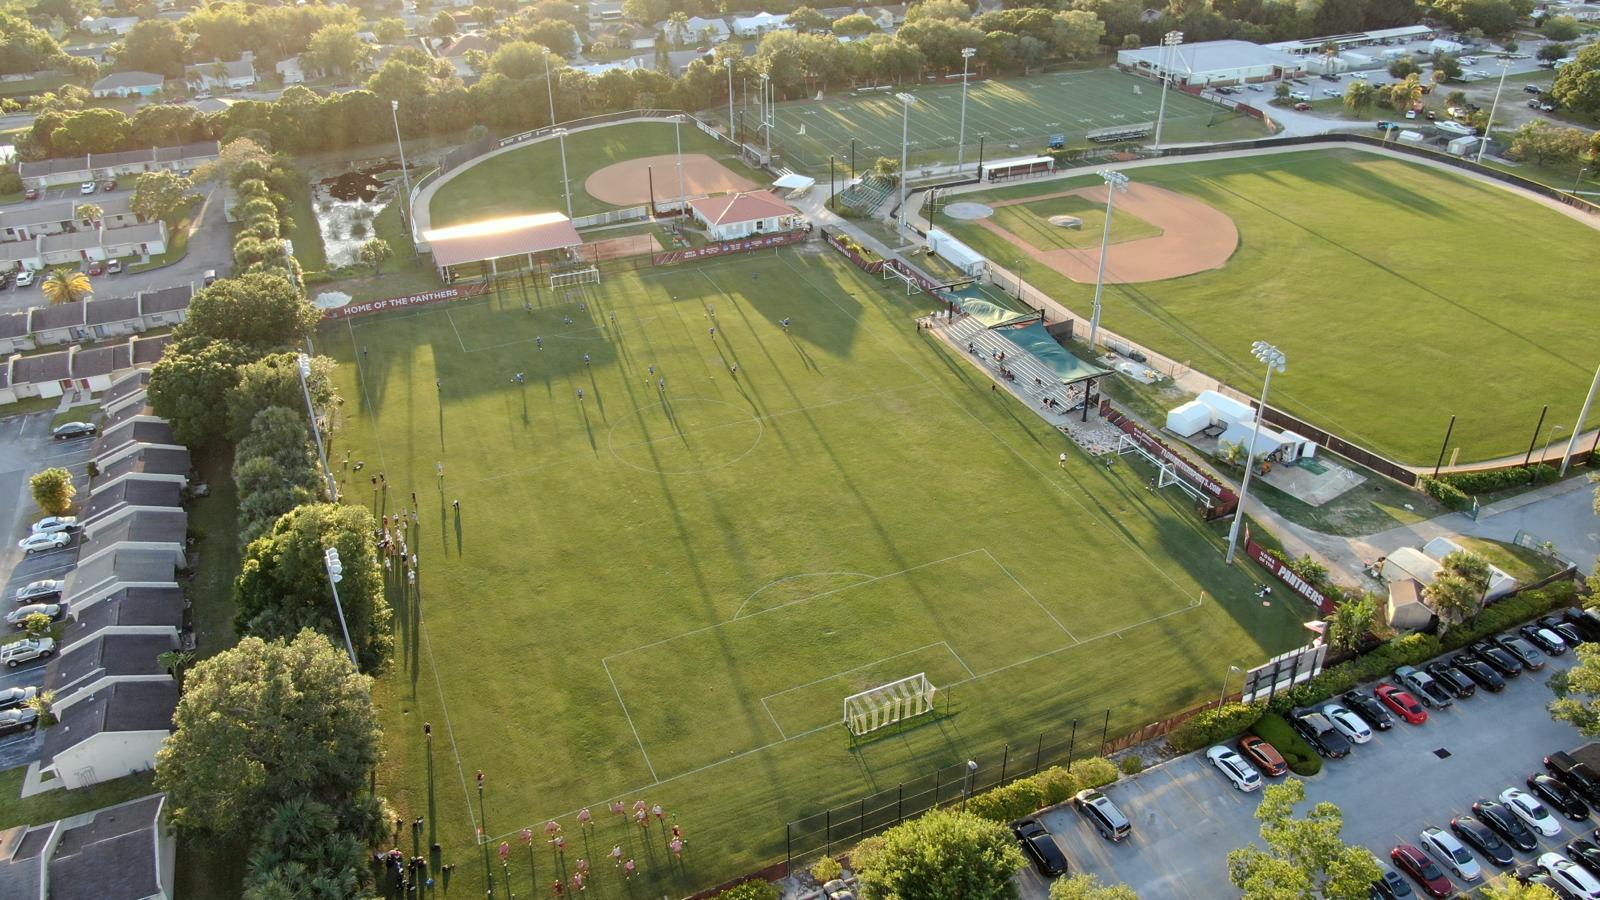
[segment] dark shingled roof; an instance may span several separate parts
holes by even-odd
[[[64,648],[70,647],[104,629],[112,627],[162,626],[169,625],[176,629],[182,625],[184,599],[181,588],[175,587],[146,587],[124,588],[80,610],[71,609],[60,644]]]
[[[0,338],[17,338],[28,334],[28,314],[24,312],[0,315]]]
[[[46,689],[59,691],[63,697],[84,681],[102,677],[157,675],[165,672],[156,661],[160,653],[176,648],[175,638],[163,635],[107,634],[90,640],[61,653],[48,666],[44,681]]]
[[[183,309],[187,308],[194,293],[193,284],[185,284],[160,290],[143,292],[140,296],[141,312],[146,315]]]
[[[129,395],[147,387],[150,377],[150,372],[147,368],[127,373],[114,379],[110,387],[102,394],[101,401],[102,407],[111,405]]]
[[[86,312],[85,304],[81,302],[70,302],[53,305],[33,308],[30,326],[32,332],[37,332],[77,325],[84,325]]]
[[[79,349],[73,353],[72,364],[73,377],[80,378],[109,375],[121,368],[127,368],[129,364],[130,354],[126,344]]]
[[[140,508],[125,512],[119,515],[88,526],[88,553],[122,542],[143,543],[183,543],[186,535],[187,513],[180,508],[164,508],[148,509]]]
[[[169,550],[124,547],[88,559],[66,575],[65,594],[70,606],[84,602],[89,591],[122,583],[168,584],[175,582],[175,563]]]
[[[105,414],[100,424],[102,428],[110,428],[127,421],[132,418],[140,416],[150,416],[154,415],[153,407],[146,401],[140,402],[130,402],[125,404],[114,413]]]
[[[54,381],[71,377],[71,354],[67,350],[52,353],[21,357],[14,361],[12,375],[17,383],[40,383]]]
[[[178,696],[178,685],[169,679],[163,682],[121,682],[102,688],[91,696],[76,700],[62,711],[57,725],[45,730],[42,758],[48,761],[61,752],[101,733],[170,730]]]
[[[176,444],[171,427],[164,420],[154,419],[140,419],[122,423],[101,432],[94,445],[93,456],[97,458],[110,451],[118,449],[130,443],[163,444]]]
[[[176,507],[181,506],[181,487],[176,482],[132,476],[105,485],[93,491],[79,513],[80,521],[89,522],[125,505],[137,506]]]
[[[160,359],[166,347],[172,340],[170,333],[151,337],[136,337],[131,340],[132,356],[132,363],[136,365],[147,365],[152,364]]]
[[[147,447],[128,455],[107,466],[102,466],[101,477],[110,480],[126,474],[141,473],[163,475],[187,476],[191,467],[188,449],[153,447]]]
[[[85,300],[86,312],[86,322],[89,326],[134,320],[140,317],[140,304],[137,296]]]
[[[116,898],[142,898],[160,893],[163,889],[160,879],[158,856],[160,817],[165,795],[155,795],[137,801],[97,811],[92,822],[63,831],[49,865],[50,900],[112,900]]]

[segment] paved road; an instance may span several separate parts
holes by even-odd
[[[1571,655],[1552,661],[1544,672],[1521,675],[1500,695],[1481,694],[1433,715],[1423,727],[1398,724],[1343,760],[1328,762],[1322,773],[1307,780],[1308,801],[1299,812],[1324,799],[1338,804],[1345,812],[1344,839],[1367,846],[1387,865],[1389,849],[1401,842],[1416,843],[1420,831],[1429,824],[1447,828],[1451,816],[1467,814],[1474,800],[1495,795],[1540,769],[1543,754],[1583,743],[1575,728],[1550,720],[1543,706],[1552,696],[1544,681],[1571,660]],[[1102,840],[1071,808],[1057,808],[1043,817],[1077,871],[1090,871],[1106,882],[1126,882],[1144,897],[1192,898],[1197,900],[1238,895],[1227,879],[1226,854],[1259,835],[1259,824],[1253,818],[1259,795],[1236,792],[1203,757],[1191,754],[1106,790],[1134,823],[1134,835],[1119,845]],[[1560,838],[1542,840],[1538,852],[1518,855],[1517,864],[1531,862],[1541,853],[1591,832],[1596,822],[1566,822]],[[1031,869],[1018,877],[1024,899],[1043,900],[1049,889],[1044,879]]]

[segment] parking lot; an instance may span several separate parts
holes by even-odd
[[[1545,681],[1573,661],[1571,653],[1550,660],[1544,671],[1513,678],[1502,694],[1479,693],[1442,711],[1430,711],[1429,721],[1418,728],[1399,722],[1341,760],[1328,760],[1319,775],[1306,779],[1308,800],[1297,812],[1303,815],[1313,803],[1328,800],[1344,809],[1344,839],[1369,847],[1386,867],[1390,849],[1402,842],[1416,844],[1424,826],[1447,828],[1451,817],[1468,814],[1475,799],[1493,798],[1507,787],[1525,787],[1526,776],[1542,770],[1542,757],[1552,750],[1573,748],[1584,740],[1574,727],[1550,720],[1544,705],[1553,697]],[[1095,873],[1106,883],[1125,882],[1145,897],[1211,898],[1238,895],[1227,877],[1227,854],[1259,835],[1254,813],[1260,795],[1239,793],[1201,754],[1191,754],[1105,790],[1133,823],[1133,836],[1119,845],[1103,840],[1070,805],[1045,813],[1043,820],[1064,850],[1074,870]],[[1558,815],[1565,831],[1557,838],[1541,838],[1538,851],[1517,855],[1516,865],[1534,862],[1538,855],[1590,834],[1596,823],[1575,823]],[[1018,877],[1023,898],[1046,899],[1049,883],[1030,868]]]

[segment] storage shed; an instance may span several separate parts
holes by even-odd
[[[1382,577],[1387,582],[1393,583],[1407,579],[1413,579],[1425,586],[1434,580],[1441,568],[1438,562],[1414,548],[1406,547],[1395,550],[1385,559],[1382,570]]]

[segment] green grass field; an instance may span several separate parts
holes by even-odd
[[[1039,250],[1098,248],[1102,239],[1105,222],[1105,205],[1077,196],[1035,201],[996,208],[993,221]],[[1116,243],[1161,235],[1162,229],[1129,215],[1114,216],[1110,241]],[[1052,225],[1048,220],[1055,215],[1072,215],[1082,220],[1081,228],[1074,229]]]
[[[816,245],[672,268],[618,272],[569,294],[515,283],[492,297],[328,327],[317,349],[338,359],[344,423],[335,445],[366,468],[345,476],[346,500],[396,510],[418,495],[421,600],[397,597],[398,659],[377,687],[389,747],[380,785],[404,816],[426,815],[470,896],[484,874],[472,840],[480,814],[471,773],[485,771],[488,834],[497,837],[556,818],[593,860],[621,842],[647,872],[635,892],[681,895],[782,858],[785,822],[965,759],[1109,715],[1113,736],[1213,696],[1229,664],[1250,665],[1304,637],[1294,602],[1265,607],[1251,595],[1254,570],[1222,566],[1219,545],[1178,498],[1145,491],[1143,471],[1092,464],[1047,423],[990,386],[962,357],[910,327],[917,305]],[[839,720],[844,695],[924,670],[947,692],[955,715],[853,749]],[[684,869],[668,867],[657,831],[651,844],[605,811],[608,799],[660,801],[691,839]],[[602,822],[583,843],[573,814],[588,805]],[[511,835],[518,892],[527,885],[527,855]],[[609,865],[601,865],[600,896],[621,893]],[[387,500],[366,479],[377,470],[388,475]],[[433,724],[431,756],[420,735],[423,721]],[[535,857],[541,873],[551,871],[547,848]]]
[[[474,164],[438,189],[429,206],[434,228],[499,216],[566,210],[561,181],[562,168],[559,141],[544,139]],[[593,198],[583,190],[585,180],[596,171],[614,163],[642,157],[676,153],[677,147],[674,124],[664,121],[622,125],[572,133],[565,139],[567,170],[571,184],[572,216],[593,215],[616,207]],[[739,173],[761,182],[760,174],[744,165],[730,149],[691,124],[680,125],[683,152],[708,154]],[[667,173],[659,173],[658,183],[665,191]]]
[[[966,162],[977,162],[981,137],[985,159],[1042,153],[1052,134],[1064,134],[1071,147],[1090,146],[1083,135],[1097,128],[1156,121],[1160,89],[1149,81],[1105,69],[972,82],[968,90],[966,117]],[[903,107],[892,91],[837,93],[817,100],[776,105],[773,149],[780,150],[786,166],[815,175],[828,170],[830,156],[838,158],[841,173],[848,172],[853,139],[858,172],[870,171],[876,157],[900,158]],[[960,127],[961,90],[958,77],[948,84],[907,88],[919,101],[911,108],[908,141],[912,166],[956,162]],[[1268,135],[1265,123],[1176,91],[1168,91],[1163,130],[1164,143],[1243,140]]]
[[[1450,443],[1464,462],[1525,453],[1544,404],[1551,405],[1544,434],[1557,422],[1571,428],[1594,370],[1592,314],[1587,305],[1596,231],[1557,212],[1496,187],[1419,165],[1351,151],[1315,151],[1134,169],[1131,178],[1200,198],[1231,215],[1240,230],[1240,246],[1226,267],[1176,280],[1105,287],[1104,325],[1250,393],[1259,390],[1261,370],[1248,353],[1253,340],[1273,341],[1288,354],[1289,372],[1273,382],[1273,403],[1404,463],[1433,464],[1453,413],[1459,417]],[[1019,264],[1026,280],[1085,315],[1092,304],[1093,285],[1072,282],[1042,264],[1023,259]],[[1017,266],[1013,245],[975,224],[939,217],[938,224],[992,258]],[[1099,182],[1099,178],[1048,181],[946,200],[1010,199]],[[1114,248],[1107,267],[1117,269]]]

